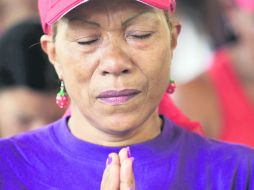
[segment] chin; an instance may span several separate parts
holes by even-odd
[[[141,102],[138,98],[136,102],[130,102],[130,104],[123,105],[119,106],[106,106],[102,108],[102,107],[95,112],[93,112],[97,114],[93,116],[95,122],[100,126],[107,129],[119,131],[124,131],[136,128],[144,123],[148,120],[152,119],[152,114],[157,113],[156,110],[156,105],[150,104],[149,105],[145,102],[142,100]]]
[[[113,131],[116,133],[123,133],[131,130],[138,127],[140,125],[144,122],[144,119],[141,117],[137,117],[140,115],[138,114],[134,115],[119,115],[104,117],[99,117],[101,118],[97,124],[107,130]]]

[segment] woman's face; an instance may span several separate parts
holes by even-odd
[[[156,112],[156,108],[168,84],[171,58],[176,36],[171,33],[163,11],[152,8],[132,0],[114,0],[104,1],[98,0],[94,0],[80,6],[73,11],[64,19],[58,23],[56,38],[54,43],[42,43],[55,67],[59,77],[64,80],[67,91],[72,101],[72,117],[77,119],[79,114],[91,125],[102,130],[125,131],[142,124],[152,118],[158,117]],[[174,43],[172,43],[172,36],[173,36]]]

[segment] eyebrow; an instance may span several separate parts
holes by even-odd
[[[123,22],[122,21],[122,25],[126,27],[127,26],[134,20],[139,17],[145,15],[143,14],[151,13],[155,14],[155,12],[151,10],[147,10],[143,11],[129,18]]]
[[[81,17],[83,18],[79,17],[72,17],[68,19],[70,21],[68,22],[73,22],[77,21],[82,23],[83,24],[93,25],[99,27],[101,27],[99,26],[101,25],[96,22],[90,21],[85,18],[88,16],[84,15],[86,16]]]

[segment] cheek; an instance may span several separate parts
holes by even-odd
[[[64,80],[66,90],[69,95],[74,101],[82,98],[83,99],[89,99],[89,94],[90,90],[89,89],[91,85],[91,80],[96,68],[96,62],[95,57],[97,56],[88,56],[79,51],[75,51],[71,48],[65,46],[65,48],[60,48],[57,54],[61,56],[59,56],[59,67],[61,71],[63,80]]]
[[[169,79],[169,75],[171,59],[171,50],[169,46],[165,44],[163,48],[161,45],[161,49],[152,49],[151,52],[147,55],[151,55],[148,57],[146,57],[146,60],[144,65],[142,65],[142,69],[149,80],[150,85],[149,83],[150,88],[164,88],[165,86],[165,84],[167,84]]]
[[[81,51],[76,51],[69,42],[65,42],[67,43],[60,44],[57,48],[56,46],[57,51],[57,55],[59,68],[63,76],[63,80],[65,78],[72,78],[78,81],[85,80],[89,79],[91,75],[92,65],[85,55],[83,55]]]
[[[153,100],[157,100],[159,96],[160,99],[161,97],[164,93],[165,92],[168,85],[170,76],[169,71],[170,71],[169,66],[169,60],[163,60],[164,62],[164,64],[162,64],[153,71],[151,75],[152,76],[149,84],[149,89],[151,93],[151,97]]]

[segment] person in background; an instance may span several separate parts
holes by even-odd
[[[157,111],[163,96],[166,92],[172,92],[174,86],[170,80],[170,64],[173,56],[173,52],[177,45],[177,38],[181,27],[174,15],[176,5],[175,1],[163,0],[91,0],[87,1],[73,0],[39,0],[39,9],[42,25],[45,34],[41,37],[41,44],[54,67],[61,82],[61,90],[57,96],[57,104],[63,108],[70,98],[71,115],[65,117],[38,130],[0,141],[0,188],[4,190],[13,189],[46,190],[44,189],[79,190],[83,189],[102,190],[151,190],[213,189],[220,190],[243,189],[254,189],[254,150],[238,145],[229,144],[205,138],[195,133],[190,132]]]
[[[17,23],[27,19],[36,18],[38,17],[37,2],[36,0],[0,0],[0,34],[10,27],[16,24]]]
[[[182,110],[186,114],[193,120],[200,121],[206,134],[210,137],[226,141],[244,144],[249,146],[254,147],[254,74],[254,56],[253,52],[254,46],[254,1],[250,0],[221,0],[216,3],[220,3],[221,7],[219,12],[222,16],[218,23],[223,23],[223,26],[219,25],[213,25],[211,33],[215,42],[214,46],[217,48],[213,56],[209,70],[203,73],[191,81],[178,88],[175,98],[177,104]],[[217,29],[223,29],[221,32]],[[226,33],[227,31],[227,35],[222,35]]]
[[[176,50],[175,50],[171,68],[171,73],[172,79],[174,79],[177,85],[182,84],[194,78],[207,69],[208,64],[204,64],[208,56],[210,56],[212,49],[210,43],[209,37],[206,32],[205,28],[203,25],[203,18],[206,13],[205,8],[206,1],[214,2],[210,0],[178,0],[178,7],[176,11],[177,16],[179,20],[182,24],[181,33],[178,40],[178,44]]]
[[[7,137],[12,136],[18,133],[33,129],[40,127],[61,117],[64,110],[59,110],[55,103],[55,93],[58,89],[58,82],[55,72],[46,55],[42,50],[39,44],[40,37],[43,33],[41,27],[40,22],[35,20],[27,20],[12,27],[3,34],[0,38],[0,137]]]

